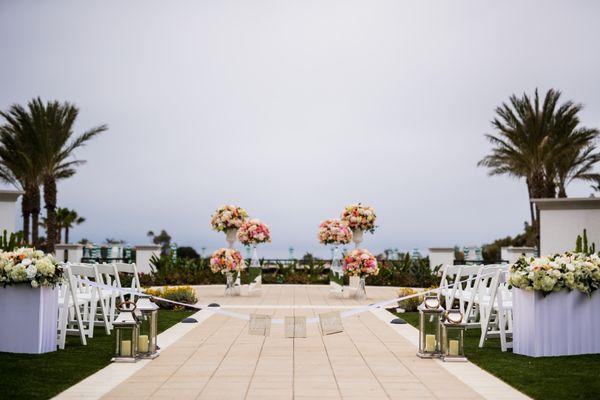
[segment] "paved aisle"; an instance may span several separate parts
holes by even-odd
[[[269,337],[252,336],[247,334],[247,322],[215,314],[199,325],[180,340],[170,346],[158,357],[106,395],[105,399],[348,399],[470,399],[481,398],[477,393],[433,360],[422,360],[415,357],[416,348],[384,322],[369,312],[343,320],[345,332],[322,337],[316,324],[308,325],[308,338],[284,339],[283,325],[273,325]],[[329,299],[326,286],[272,285],[264,287],[264,296],[257,297],[218,298],[217,292],[208,294],[204,298],[223,303],[258,305],[256,309],[248,308],[230,309],[246,313],[252,312],[267,313],[275,317],[290,315],[314,316],[327,310],[317,308],[269,308],[265,306],[302,305],[358,305],[354,299]],[[396,291],[391,288],[368,288],[369,302],[394,297]],[[218,289],[202,287],[207,293]]]

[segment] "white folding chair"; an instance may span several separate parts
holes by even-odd
[[[121,288],[121,284],[118,272],[114,264],[108,264],[105,263],[101,264],[96,264],[95,267],[97,269],[98,275],[99,283],[119,289]],[[123,293],[118,290],[102,289],[101,288],[102,298],[105,304],[105,308],[108,312],[108,316],[111,329],[112,329],[112,324],[116,316],[116,311],[117,299],[124,303],[124,298]]]
[[[106,334],[110,334],[110,324],[108,318],[108,313],[105,307],[105,302],[103,299],[103,294],[100,288],[88,284],[85,282],[100,282],[97,269],[95,265],[79,264],[70,264],[71,272],[78,282],[78,296],[89,301],[89,307],[84,312],[84,317],[87,317],[88,323],[88,331],[87,336],[93,338],[94,328],[97,324],[105,327]],[[100,314],[98,317],[98,303],[100,306]]]
[[[512,336],[512,294],[508,288],[507,277],[508,272],[505,267],[501,267],[494,273],[490,283],[488,296],[480,290],[481,295],[479,298],[479,307],[481,315],[481,334],[479,347],[483,347],[486,339],[492,337],[500,337],[502,351],[507,351],[508,348],[512,348],[512,341],[508,342],[508,338]]]
[[[118,273],[130,274],[132,275],[130,288],[136,291],[141,292],[141,287],[140,283],[139,276],[135,263],[114,263],[115,268],[116,268]]]
[[[441,302],[443,297],[446,309],[450,309],[454,300],[451,296],[453,292],[452,286],[456,283],[457,279],[457,272],[458,274],[464,265],[444,265],[442,268],[442,273],[440,283],[440,289],[438,293],[438,297]]]
[[[88,308],[88,300],[79,298],[77,289],[78,285],[72,273],[69,265],[62,265],[67,279],[66,283],[59,286],[59,302],[58,325],[58,348],[65,349],[66,334],[78,334],[83,345],[87,344],[84,322],[81,315],[81,308]]]

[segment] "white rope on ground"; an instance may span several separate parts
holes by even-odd
[[[207,309],[223,315],[248,321],[250,320],[250,315],[226,310],[221,307],[212,307],[208,305],[194,305],[175,301],[137,291],[133,289],[123,288],[119,288],[79,278],[76,278],[77,281],[86,285],[106,290],[119,292],[136,296],[148,296],[156,300],[200,310]],[[375,309],[384,307],[388,305],[409,299],[423,296],[427,294],[439,292],[440,290],[450,288],[456,284],[462,284],[477,279],[493,276],[496,272],[485,274],[473,277],[447,285],[392,299],[383,301],[366,306],[357,307],[343,312],[340,314],[342,318],[345,318]],[[319,323],[319,317],[313,317],[306,320],[306,324]],[[284,324],[284,319],[271,319],[272,324],[280,325]],[[228,305],[232,308],[236,305]],[[330,308],[337,308],[333,306]]]

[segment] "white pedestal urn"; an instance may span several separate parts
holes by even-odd
[[[17,284],[12,286],[0,287],[0,352],[22,353],[41,354],[57,350],[58,288],[42,287],[34,288],[27,284]]]
[[[225,231],[226,236],[226,240],[230,249],[234,249],[234,244],[237,240],[237,236],[238,228],[230,228]],[[225,294],[230,296],[235,295],[240,295],[241,277],[241,273],[237,272],[234,277],[234,281],[233,285],[232,290],[225,290],[230,294]]]
[[[591,297],[577,290],[569,291],[565,289],[559,292],[552,292],[545,296],[540,291],[527,291],[515,288],[513,292],[513,353],[536,357],[600,353],[600,295],[599,291],[594,292]]]
[[[234,228],[230,228],[225,231],[226,236],[226,240],[229,248],[233,248],[233,246],[237,239],[237,237],[236,237],[238,229]]]
[[[355,229],[351,231],[353,232],[352,240],[354,243],[355,244],[355,248],[359,248],[360,242],[362,244],[364,231],[362,230]]]

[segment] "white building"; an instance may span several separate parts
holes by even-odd
[[[19,190],[0,190],[0,234],[5,230],[10,233],[15,231],[18,216],[17,212],[17,208],[16,204],[18,199],[24,192]]]
[[[577,236],[582,234],[586,228],[589,243],[595,242],[597,247],[600,246],[600,198],[550,198],[546,199],[532,199],[539,210],[540,226],[540,256],[575,250]]]

